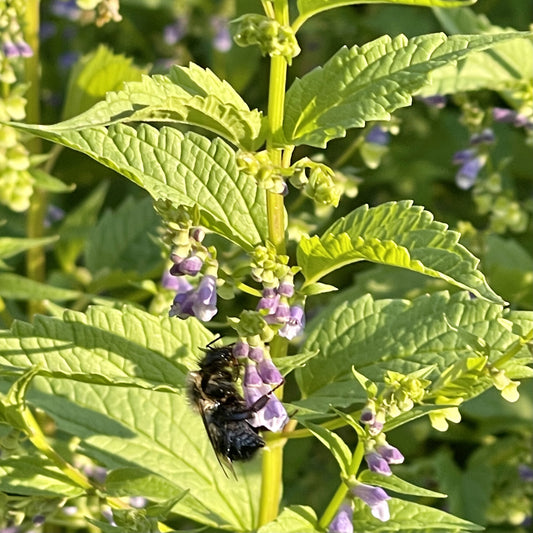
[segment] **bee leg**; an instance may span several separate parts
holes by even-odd
[[[282,385],[283,385],[284,381],[282,381],[274,387],[267,393],[257,399],[249,408],[250,413],[255,413],[262,409],[265,406],[269,399],[272,393]]]

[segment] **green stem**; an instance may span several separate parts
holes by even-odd
[[[318,523],[319,529],[323,529],[325,530],[333,519],[338,509],[346,497],[348,492],[348,487],[344,481],[341,483],[323,514]],[[360,439],[352,457],[352,460],[346,477],[348,478],[355,475],[359,468],[364,455],[364,445]]]
[[[25,64],[26,80],[29,84],[27,95],[26,118],[29,123],[40,123],[40,109],[39,104],[40,82],[39,39],[39,8],[40,0],[27,0],[24,31],[26,40],[33,50],[33,57],[27,58]],[[28,238],[40,238],[44,232],[44,220],[47,208],[46,192],[36,187],[31,198],[26,221],[27,234]],[[26,258],[26,270],[29,278],[38,281],[45,281],[45,252],[43,247],[36,247],[28,250]],[[30,316],[42,310],[40,302],[30,300],[28,312]],[[28,147],[32,153],[41,153],[41,143],[37,138],[32,140]]]
[[[279,504],[282,492],[282,477],[283,447],[286,441],[267,434],[265,437],[266,445],[262,455],[262,477],[258,527],[277,518]],[[283,157],[283,151],[275,141],[281,137],[283,122],[286,80],[287,72],[287,63],[285,57],[273,56],[271,61],[268,108],[269,136],[267,140],[267,149],[273,164],[289,166],[287,157]],[[285,234],[285,211],[283,195],[267,192],[267,201],[268,231],[269,240],[275,247],[278,254],[284,254],[286,249]],[[274,0],[274,15],[276,20],[284,25],[288,24],[289,18],[288,0]],[[287,341],[279,337],[275,337],[270,346],[273,358],[286,355],[287,351]],[[282,392],[279,388],[276,395],[281,396]],[[267,15],[272,16],[269,8]],[[269,1],[268,6],[273,6]]]

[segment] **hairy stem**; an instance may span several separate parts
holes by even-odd
[[[338,509],[348,493],[348,486],[342,481],[318,523],[319,528],[325,530],[333,519]],[[364,455],[364,447],[362,442],[360,439],[353,454],[351,463],[346,477],[354,476],[358,470]]]
[[[282,469],[284,440],[271,438],[267,433],[266,438],[266,445],[262,455],[262,478],[258,527],[276,518],[282,491]],[[282,149],[276,145],[276,139],[282,131],[287,69],[287,63],[285,57],[273,56],[271,62],[268,107],[268,117],[270,134],[267,140],[267,149],[274,165],[287,165],[287,158],[283,157]],[[284,254],[286,249],[285,236],[285,209],[282,195],[268,192],[267,197],[268,232],[270,242],[275,246],[278,254]],[[289,14],[287,0],[274,0],[274,15],[277,21],[283,24],[288,24]],[[285,355],[287,351],[287,344],[284,338],[276,337],[271,344],[271,351],[274,358]],[[283,393],[279,388],[275,393],[279,396]]]

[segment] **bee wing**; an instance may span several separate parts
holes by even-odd
[[[204,402],[200,402],[200,412],[203,423],[210,442],[219,463],[223,471],[227,478],[233,477],[237,481],[237,477],[231,461],[223,454],[221,450],[224,440],[220,430],[216,425],[210,421],[209,408],[205,407]],[[228,474],[228,469],[231,474]]]

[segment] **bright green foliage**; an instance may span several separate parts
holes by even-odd
[[[364,260],[405,268],[445,280],[457,286],[467,289],[477,296],[491,301],[502,302],[501,298],[488,286],[483,275],[476,268],[479,261],[464,247],[458,241],[460,236],[457,232],[449,230],[445,224],[435,221],[430,213],[419,206],[413,206],[411,201],[386,203],[374,208],[361,206],[345,217],[339,219],[319,237],[305,238],[300,241],[298,248],[298,262],[306,279],[306,285],[316,281],[331,271],[353,262]]]
[[[434,6],[451,7],[471,4],[476,0],[298,0],[297,3],[299,14],[296,24],[299,26],[307,19],[321,12],[338,7],[358,4],[381,3],[400,4],[422,6]]]
[[[69,118],[84,112],[104,97],[108,91],[118,90],[126,81],[138,81],[147,70],[132,65],[132,59],[124,56],[113,54],[105,45],[100,45],[96,50],[80,59],[73,68],[70,75],[62,117]]]
[[[450,329],[449,323],[484,340],[490,349],[489,361],[495,363],[521,336],[508,328],[510,323],[515,323],[524,336],[533,326],[533,316],[529,313],[505,312],[500,305],[476,299],[470,299],[465,292],[450,296],[446,291],[416,298],[412,302],[405,300],[373,300],[369,294],[354,301],[346,301],[331,309],[326,308],[312,323],[304,347],[309,350],[319,350],[318,355],[308,362],[305,368],[295,371],[304,399],[296,404],[320,412],[328,411],[329,406],[346,407],[354,403],[366,401],[366,392],[353,380],[352,367],[372,381],[381,384],[388,369],[406,374],[428,366],[436,365],[429,379],[436,380],[442,372],[456,362],[475,355],[471,342],[459,331]],[[527,348],[523,348],[505,368],[510,377],[529,376],[526,366],[532,360]],[[474,397],[491,386],[490,379],[477,379],[462,391],[466,398]]]
[[[419,504],[393,498],[388,501],[391,517],[387,522],[381,523],[371,517],[369,510],[360,500],[356,500],[354,526],[354,531],[364,531],[370,533],[391,533],[395,532],[404,533],[418,532],[423,533],[462,532],[483,531],[482,527],[452,515],[443,511]]]
[[[84,490],[74,485],[53,463],[42,458],[28,456],[14,457],[0,459],[0,491],[8,493],[46,497],[74,497],[83,495]]]
[[[0,273],[0,297],[25,300],[36,299],[47,299],[56,301],[74,300],[82,296],[83,292],[54,286],[38,282],[17,274],[11,273]]]
[[[232,148],[219,138],[212,141],[193,132],[184,134],[170,127],[163,127],[159,130],[147,124],[140,125],[137,129],[124,124],[116,124],[106,128],[102,126],[77,130],[51,126],[17,126],[23,130],[83,152],[125,176],[145,189],[155,199],[168,199],[177,204],[198,205],[202,215],[202,223],[210,229],[248,249],[265,238],[266,226],[266,194],[247,175],[238,172],[235,161],[235,153]]]
[[[292,505],[284,508],[278,517],[273,521],[259,528],[258,533],[300,533],[304,531],[307,533],[318,533],[322,530],[318,528],[316,515],[314,511],[311,507],[300,505]]]
[[[430,34],[407,39],[403,34],[392,39],[388,36],[381,37],[360,47],[343,48],[332,57],[323,67],[319,67],[293,83],[287,93],[284,128],[286,142],[295,145],[306,144],[324,148],[329,140],[344,136],[347,128],[362,127],[369,121],[390,120],[392,111],[411,104],[413,95],[429,82],[428,74],[435,69],[451,63],[473,52],[485,49],[503,41],[510,41],[520,38],[531,38],[531,34],[514,32],[489,35],[459,35],[448,37],[443,34]]]
[[[446,498],[448,495],[419,487],[405,481],[393,474],[389,476],[385,476],[372,472],[369,470],[364,470],[359,474],[358,479],[361,482],[391,490],[400,494],[405,494],[422,497],[441,498]]]
[[[187,369],[193,366],[193,354],[199,355],[199,346],[206,345],[211,335],[196,321],[184,322],[172,320],[167,317],[157,317],[133,308],[121,310],[103,307],[92,307],[87,314],[66,311],[61,319],[42,316],[37,317],[33,324],[17,322],[13,325],[11,332],[5,332],[0,338],[0,363],[15,369],[40,365],[39,374],[91,383],[177,391],[183,389]]]
[[[189,67],[174,67],[167,76],[158,75],[151,77],[143,76],[142,81],[126,82],[120,91],[107,93],[104,101],[96,103],[93,107],[84,113],[54,126],[54,131],[64,131],[117,123],[143,121],[148,122],[170,122],[191,124],[211,131],[244,149],[253,150],[259,147],[264,140],[261,113],[256,110],[250,111],[247,105],[237,92],[226,82],[221,80],[208,69],[204,69],[192,63]]]
[[[0,268],[8,268],[1,259],[7,259],[29,249],[39,246],[45,246],[57,240],[56,236],[49,236],[51,237],[35,238],[24,238],[4,237],[0,237]]]

